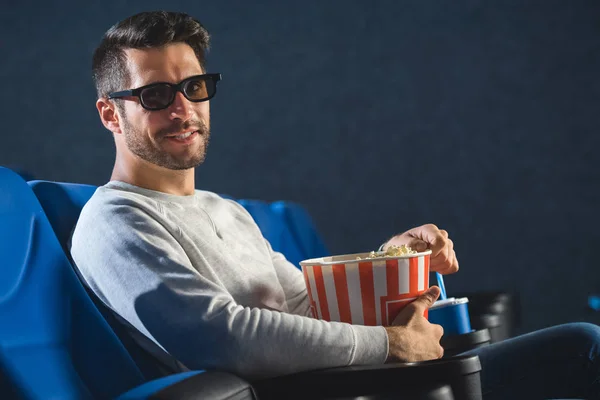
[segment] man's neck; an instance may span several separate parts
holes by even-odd
[[[194,168],[183,170],[172,170],[158,166],[145,162],[141,164],[133,166],[130,165],[126,166],[116,161],[110,180],[116,180],[147,189],[180,196],[193,195],[195,191],[195,181]]]

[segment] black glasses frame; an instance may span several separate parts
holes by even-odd
[[[113,92],[108,95],[108,99],[114,99],[133,96],[138,97],[140,103],[144,109],[151,111],[166,109],[172,104],[178,91],[182,93],[187,100],[193,102],[201,102],[209,100],[214,97],[217,91],[217,82],[222,79],[222,75],[219,73],[213,73],[209,74],[202,74],[189,77],[177,84],[166,82],[157,82],[133,89]],[[168,84],[172,89],[172,94],[171,98],[166,105],[159,107],[148,107],[144,102],[140,94],[146,89],[155,87]],[[198,79],[205,80],[211,80],[214,85],[214,92],[207,97],[202,99],[192,99],[185,93],[184,88],[187,83]]]

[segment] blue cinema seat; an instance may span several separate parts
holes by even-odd
[[[269,203],[259,200],[249,200],[243,199],[238,201],[252,216],[266,239],[270,242],[273,249],[284,254],[291,263],[300,269],[300,261],[312,258],[328,256],[329,254],[313,222],[305,208],[296,203],[284,201]]]
[[[269,203],[259,200],[243,200],[236,200],[246,209],[253,218],[260,229],[262,234],[269,242],[274,250],[283,253],[288,260],[298,268],[300,268],[300,261],[309,258],[302,248],[300,243],[291,231],[284,216],[274,211]]]
[[[322,257],[329,256],[330,254],[315,225],[312,219],[307,211],[304,207],[297,203],[285,201],[278,201],[271,203],[270,207],[273,212],[285,221],[301,252],[303,259]],[[292,261],[297,265],[296,259]]]
[[[114,326],[110,315],[105,313],[81,284],[64,250],[73,227],[83,206],[95,190],[94,186],[42,181],[25,182],[10,170],[0,167],[0,288],[0,398],[10,398],[6,395],[11,389],[23,398],[41,399],[54,398],[59,399],[116,398],[120,400],[152,398],[217,399],[315,399],[353,397],[383,393],[402,394],[402,398],[451,400],[453,390],[461,399],[480,399],[479,360],[474,356],[420,363],[346,367],[300,373],[248,383],[233,375],[216,371],[171,373],[160,367],[163,378],[150,380],[158,372],[147,366],[158,361],[131,346],[131,339],[124,330]],[[289,237],[289,230],[280,229],[281,238]]]
[[[253,398],[252,387],[233,375],[214,372],[192,371],[169,376],[149,382],[139,367],[100,313],[80,283],[53,230],[37,198],[24,180],[11,170],[0,167],[0,369],[3,373],[0,398],[8,398],[9,393],[18,394],[17,398],[32,399],[115,399],[143,399],[154,393],[173,389],[174,384],[190,385],[191,380],[200,385],[196,377],[200,377],[208,387],[218,381],[222,382],[227,391],[235,388]],[[213,395],[216,389],[210,386]]]

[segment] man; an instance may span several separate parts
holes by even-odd
[[[190,369],[225,369],[250,379],[338,366],[435,359],[444,355],[439,343],[443,328],[429,323],[422,314],[437,298],[440,290],[433,286],[399,315],[392,327],[371,327],[323,321],[309,317],[309,304],[302,274],[279,253],[273,251],[248,213],[236,203],[209,192],[195,190],[194,168],[203,162],[210,137],[209,101],[215,94],[220,75],[207,73],[203,63],[210,36],[198,21],[182,13],[153,12],[134,15],[109,29],[94,55],[93,68],[98,95],[97,108],[103,125],[114,134],[116,159],[110,182],[99,188],[83,210],[72,238],[71,254],[83,278],[104,304]],[[600,343],[600,331],[592,325],[566,325],[477,351],[482,361],[484,389],[497,398],[511,398],[525,390],[521,385],[533,386],[535,396],[599,396],[598,381],[597,348]],[[427,224],[391,238],[384,246],[406,244],[419,250],[432,249],[431,269],[445,274],[458,271],[457,258],[447,232]],[[556,379],[543,386],[539,383],[557,374]],[[567,387],[572,384],[572,392],[560,392]],[[520,360],[527,360],[520,369]]]

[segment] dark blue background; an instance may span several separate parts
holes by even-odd
[[[448,291],[511,289],[521,293],[526,331],[561,322],[596,318],[585,314],[586,295],[600,290],[600,276],[597,249],[600,245],[598,137],[600,101],[600,3],[596,1],[496,1],[455,0],[290,2],[286,1],[127,1],[90,2],[72,1],[14,2],[3,6],[0,16],[0,74],[2,78],[0,164],[25,169],[40,179],[102,184],[109,179],[114,156],[112,137],[100,124],[94,105],[95,96],[90,69],[92,52],[107,28],[132,13],[163,8],[187,12],[202,20],[213,36],[208,70],[224,73],[219,93],[212,103],[213,138],[206,163],[197,170],[197,187],[242,198],[285,199],[305,203],[334,254],[372,250],[393,233],[431,221],[448,230],[455,242],[462,270],[447,280]]]

